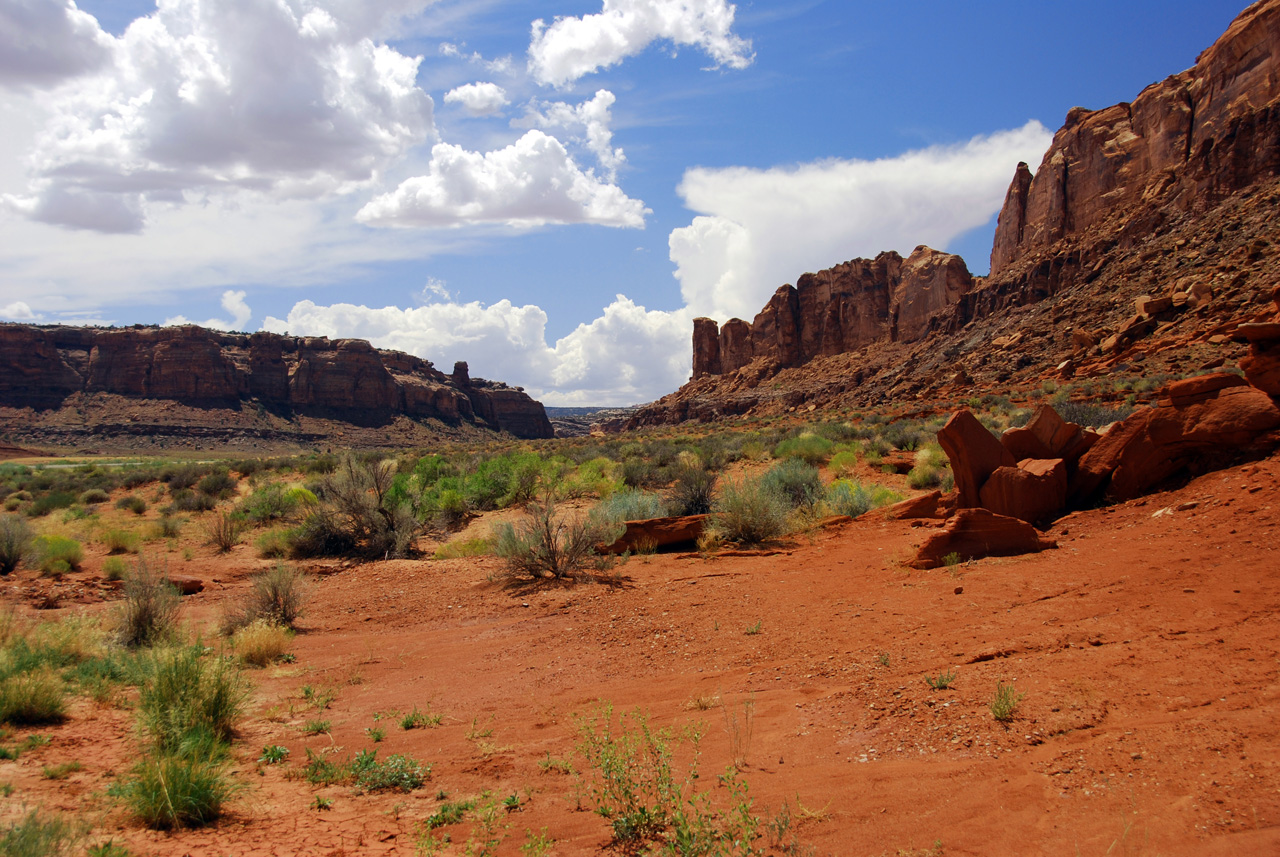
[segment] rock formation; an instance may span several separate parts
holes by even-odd
[[[230,334],[189,326],[162,328],[136,326],[122,329],[0,324],[0,407],[57,410],[71,395],[103,393],[139,400],[165,400],[203,408],[229,408],[251,400],[267,410],[310,414],[374,426],[400,415],[415,419],[437,419],[451,424],[470,423],[528,438],[549,438],[553,432],[541,403],[504,384],[470,378],[465,363],[459,363],[451,377],[434,369],[431,363],[404,353],[377,350],[364,340],[282,336],[270,333]]]
[[[693,345],[693,378],[734,372],[759,358],[783,366],[796,366],[815,358],[855,350],[878,340],[916,342],[928,333],[935,318],[958,303],[974,284],[962,258],[920,246],[905,260],[894,251],[882,253],[873,260],[855,259],[829,270],[802,275],[795,286],[783,285],[750,324],[740,319],[730,319],[721,330],[713,319],[699,318],[695,322]]]

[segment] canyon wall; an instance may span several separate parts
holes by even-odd
[[[56,409],[73,393],[108,393],[135,399],[168,400],[215,409],[253,400],[266,409],[323,415],[367,424],[402,414],[411,418],[473,423],[528,439],[552,437],[552,429],[542,405],[522,392],[501,383],[469,378],[466,363],[458,363],[450,376],[436,370],[430,362],[399,352],[377,350],[364,340],[282,336],[270,333],[228,334],[193,326],[169,327],[89,328],[0,324],[0,405],[17,408]]]

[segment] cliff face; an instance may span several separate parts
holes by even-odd
[[[0,405],[13,408],[56,409],[72,394],[106,393],[133,399],[168,400],[205,408],[231,407],[252,399],[266,409],[315,414],[369,424],[399,416],[478,424],[528,438],[552,437],[552,429],[541,404],[503,384],[470,378],[464,362],[450,376],[437,371],[430,362],[401,353],[377,350],[364,340],[288,337],[268,333],[226,334],[197,327],[100,329],[0,324]]]
[[[684,388],[638,411],[631,426],[835,405],[852,406],[948,395],[968,397],[983,389],[1006,391],[1016,383],[1038,388],[1043,380],[1097,377],[1119,372],[1175,375],[1218,368],[1244,358],[1242,330],[1268,313],[1268,298],[1280,272],[1280,246],[1275,227],[1280,211],[1280,0],[1263,0],[1247,8],[1191,68],[1144,89],[1133,101],[1094,111],[1072,108],[1034,176],[1026,164],[1017,165],[998,220],[988,278],[972,279],[960,258],[919,247],[906,261],[893,253],[852,261],[780,288],[754,321],[697,319],[693,339],[693,379]]]
[[[973,286],[974,281],[961,257],[920,246],[905,261],[897,252],[882,253],[873,260],[856,259],[828,270],[802,275],[795,286],[782,286],[750,324],[740,319],[730,319],[721,330],[711,318],[696,319],[693,346],[693,377],[733,373],[760,357],[785,368],[800,365],[814,358],[856,350],[875,341],[915,342],[927,334],[936,319],[959,301]]]

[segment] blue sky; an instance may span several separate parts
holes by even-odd
[[[450,366],[467,359],[474,374],[520,384],[548,404],[623,404],[651,400],[687,380],[692,317],[751,317],[778,285],[850,258],[924,243],[963,254],[976,274],[986,271],[995,214],[1018,159],[1036,165],[1068,109],[1130,100],[1146,85],[1188,67],[1244,7],[1238,2],[988,3],[729,2],[709,0],[167,0],[162,4],[97,0],[0,0],[0,198],[0,318],[48,323],[206,323],[223,328],[365,338]]]

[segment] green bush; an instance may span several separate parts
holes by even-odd
[[[296,490],[286,488],[282,483],[270,483],[259,487],[241,503],[239,511],[245,518],[257,526],[292,518],[301,503],[302,495]]]
[[[318,502],[299,526],[291,533],[291,554],[296,557],[335,555],[354,553],[370,557],[402,557],[408,554],[420,526],[410,506],[393,488],[396,478],[394,462],[387,460],[362,460],[346,454],[334,474],[325,478],[317,495]]]
[[[820,475],[816,467],[797,458],[788,458],[776,464],[765,473],[761,479],[761,487],[765,490],[776,494],[783,499],[792,507],[810,507],[822,497],[823,490]]]
[[[79,568],[83,558],[82,544],[75,540],[61,535],[43,535],[34,539],[34,549],[37,565],[44,574],[62,573]]]
[[[777,445],[772,453],[776,459],[796,458],[810,465],[818,465],[826,461],[831,455],[834,443],[826,437],[810,433],[805,433],[795,437],[784,440]]]
[[[0,575],[7,575],[17,568],[26,559],[32,554],[34,535],[26,521],[15,515],[0,515]]]
[[[20,819],[7,825],[0,836],[0,853],[9,857],[53,857],[70,854],[81,837],[73,825],[57,816],[43,816],[40,810],[32,810]]]
[[[117,555],[127,553],[137,553],[140,542],[139,534],[123,529],[110,529],[102,533],[102,542],[107,549],[109,555]]]
[[[220,816],[222,807],[231,794],[231,786],[225,773],[226,763],[223,759],[168,753],[142,757],[128,777],[112,792],[124,800],[136,817],[149,827],[160,830],[202,826],[213,822]]]
[[[855,472],[858,458],[857,453],[851,450],[843,450],[834,454],[829,461],[829,467],[832,472],[840,476],[849,476]]]
[[[712,515],[713,528],[725,539],[747,545],[761,544],[778,538],[789,531],[790,504],[781,494],[764,486],[761,479],[749,480],[725,485],[713,504]]]
[[[116,508],[129,511],[136,515],[142,515],[146,511],[148,507],[146,502],[143,498],[136,495],[127,495],[118,499],[115,504]]]
[[[31,517],[44,517],[54,510],[69,508],[74,504],[76,497],[72,492],[58,490],[44,494],[35,500],[30,507],[26,510],[26,514]]]
[[[291,531],[286,529],[275,529],[262,533],[255,541],[255,549],[259,557],[276,559],[283,558],[289,555],[291,548]]]
[[[59,722],[65,718],[65,684],[54,669],[38,667],[9,675],[0,682],[0,722],[18,725],[29,725]]]
[[[405,792],[411,791],[421,787],[430,775],[430,766],[425,767],[412,758],[398,754],[389,756],[384,762],[377,762],[376,751],[360,750],[352,762],[352,771],[358,787],[367,791],[379,791],[395,789]]]
[[[159,753],[186,753],[194,748],[201,749],[193,755],[209,757],[208,748],[231,741],[243,710],[246,694],[242,678],[236,668],[220,657],[206,657],[202,645],[193,645],[174,650],[154,652],[148,663],[150,675],[140,690],[138,706],[140,722]]]
[[[194,492],[188,489],[182,489],[173,494],[173,506],[175,510],[186,512],[200,512],[212,510],[216,505],[216,499],[209,495]]]
[[[113,581],[120,580],[124,578],[127,571],[127,566],[125,561],[122,557],[116,556],[111,556],[104,560],[102,568],[103,573],[106,579]]]
[[[698,466],[686,466],[678,467],[675,482],[671,489],[667,499],[667,513],[671,515],[687,515],[706,514],[710,512],[713,504],[715,487],[717,479],[716,475]]]
[[[79,498],[79,502],[83,505],[91,505],[103,503],[109,501],[109,494],[104,490],[95,488],[82,492]]]
[[[269,571],[255,575],[249,594],[224,620],[224,632],[231,632],[261,620],[292,629],[302,615],[311,591],[311,586],[306,574],[295,567],[279,564]]]
[[[529,503],[523,519],[517,523],[504,522],[496,526],[493,537],[495,554],[504,559],[513,575],[527,574],[535,578],[567,578],[584,567],[594,554],[595,544],[613,542],[620,534],[620,529],[598,518],[588,517],[575,520],[557,515],[554,497],[549,495],[540,500]]]
[[[235,493],[237,480],[225,470],[220,470],[209,474],[200,479],[196,486],[198,493],[218,499],[223,499]]]
[[[644,520],[666,516],[666,508],[662,498],[656,494],[631,488],[625,488],[612,494],[594,507],[591,513],[601,522],[609,521],[618,522]]]
[[[900,494],[884,486],[872,484],[868,486],[853,480],[842,479],[834,482],[826,489],[825,501],[833,513],[853,517],[857,517],[872,509],[898,502],[903,499]]]

